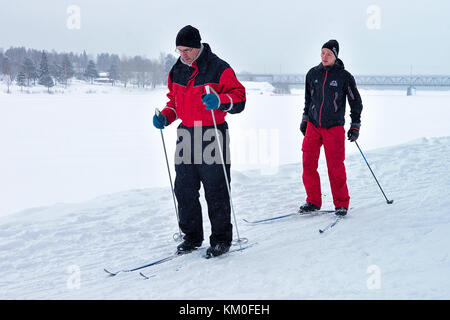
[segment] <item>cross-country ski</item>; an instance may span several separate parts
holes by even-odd
[[[314,215],[330,213],[334,213],[336,211],[334,210],[317,210],[317,211],[310,213],[301,213],[299,212],[276,216],[257,220],[252,220],[242,219],[247,223],[252,224],[256,224],[278,220],[290,217],[303,216],[310,216]]]
[[[105,267],[104,271],[110,276],[115,276],[119,274],[119,273],[123,273],[132,272],[146,268],[163,263],[174,259],[180,256],[180,255],[175,253],[168,256],[149,263],[141,266],[135,267],[131,269],[124,269],[112,272],[108,270]]]

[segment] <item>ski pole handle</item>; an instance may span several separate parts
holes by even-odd
[[[155,108],[155,115],[158,116],[159,116],[161,112],[160,111],[158,108]]]
[[[208,85],[206,85],[205,88],[206,93],[209,94],[211,93],[215,94],[219,99],[219,96],[217,92],[211,87]]]

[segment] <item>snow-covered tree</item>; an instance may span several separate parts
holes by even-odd
[[[2,68],[1,73],[5,75],[6,76],[5,78],[7,86],[7,93],[10,93],[10,87],[14,79],[14,69],[10,60],[8,56],[5,55],[3,58],[2,64]]]
[[[49,93],[50,92],[50,88],[54,86],[54,82],[51,76],[49,71],[47,55],[46,55],[45,51],[43,51],[41,59],[40,67],[39,72],[39,84],[44,86],[47,87]]]
[[[163,66],[164,73],[166,77],[165,78],[165,83],[167,83],[168,74],[173,66],[177,61],[177,58],[171,54],[165,54],[167,55],[161,54],[160,57],[160,62]]]
[[[116,81],[119,79],[119,72],[117,64],[113,63],[110,68],[108,72],[109,73],[109,77],[112,81],[112,85],[114,86]]]
[[[121,60],[120,64],[119,73],[119,77],[120,81],[124,84],[125,89],[132,78],[133,74],[133,69],[131,61],[125,57],[124,56]]]
[[[16,81],[17,85],[21,87],[21,91],[23,91],[23,87],[26,86],[26,76],[24,71],[22,69],[18,74],[16,78]]]
[[[90,80],[91,83],[93,83],[93,80],[99,76],[97,71],[95,63],[91,60],[88,63],[86,70],[84,74],[85,77]]]
[[[49,65],[49,70],[51,77],[55,80],[55,84],[57,82],[61,84],[65,83],[64,82],[62,76],[62,66],[56,63],[53,63]]]
[[[38,74],[37,69],[34,63],[30,58],[26,58],[23,64],[23,70],[25,74],[27,82],[27,86],[30,86],[30,81],[33,80],[35,86],[36,83],[36,79],[38,79]]]
[[[72,78],[74,75],[74,71],[72,63],[70,60],[68,55],[64,55],[61,68],[61,78],[65,86],[67,86],[68,82],[68,80]]]

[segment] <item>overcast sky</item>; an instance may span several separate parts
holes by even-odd
[[[409,74],[411,66],[413,73],[426,74],[450,74],[450,1],[446,0],[340,0],[303,1],[297,0],[227,0],[223,1],[193,0],[188,1],[170,0],[156,1],[150,0],[0,0],[0,47],[5,50],[11,46],[24,46],[28,48],[80,52],[95,54],[103,52],[131,55],[144,55],[150,58],[157,58],[160,52],[174,53],[176,35],[179,29],[190,23],[200,30],[203,41],[209,43],[215,53],[231,64],[237,72],[246,71],[264,73],[306,73],[308,69],[320,62],[320,49],[323,43],[330,39],[337,39],[340,44],[340,56],[349,71],[355,74]],[[67,11],[72,4],[79,8],[80,20],[76,20],[76,13]]]

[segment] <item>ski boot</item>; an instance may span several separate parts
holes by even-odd
[[[346,215],[347,213],[347,209],[344,207],[338,207],[337,209],[336,207],[335,213],[337,216],[341,216],[342,217]]]
[[[201,242],[192,242],[188,240],[184,240],[181,244],[177,246],[177,252],[175,252],[179,255],[181,255],[189,253],[197,249],[201,246]]]
[[[299,210],[299,214],[308,214],[321,209],[317,206],[311,203],[306,202],[306,203],[301,206],[300,206]]]
[[[226,243],[221,243],[217,244],[208,248],[206,252],[206,258],[208,259],[210,258],[219,256],[229,251],[230,247],[230,245]]]

